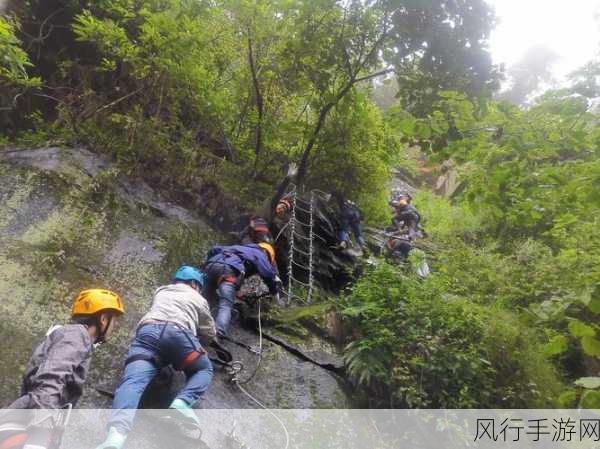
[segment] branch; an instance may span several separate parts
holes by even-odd
[[[382,70],[360,78],[356,78],[355,83],[356,83],[374,78],[385,75],[389,73],[392,73],[396,70],[393,68],[389,68]]]
[[[256,106],[258,114],[258,118],[256,126],[255,145],[255,172],[261,151],[262,143],[262,125],[264,108],[264,104],[259,82],[254,58],[252,40],[249,27],[248,29],[248,38],[247,42],[248,46],[248,57],[256,99]]]
[[[145,87],[141,87],[136,90],[116,100],[97,109],[86,117],[83,118],[88,118],[104,110],[114,106],[123,101],[142,91]]]

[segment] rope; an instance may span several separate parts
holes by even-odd
[[[258,357],[257,363],[255,368],[251,375],[246,379],[242,381],[238,379],[237,375],[239,372],[235,373],[231,381],[243,385],[249,383],[256,375],[260,367],[262,359],[263,345],[262,325],[261,314],[261,300],[262,299],[258,298],[258,316],[259,338],[259,351],[257,355]]]
[[[312,298],[314,277],[313,273],[314,263],[314,259],[313,255],[314,249],[314,217],[313,213],[314,201],[314,194],[315,193],[311,192],[310,200],[309,231],[310,240],[309,241],[309,282],[308,280],[309,285],[307,295],[307,302],[310,303],[312,302]]]
[[[232,375],[231,382],[239,388],[242,393],[263,409],[273,416],[282,428],[285,434],[286,441],[284,449],[288,449],[289,447],[290,439],[288,431],[284,423],[280,418],[246,390],[243,385],[247,384],[254,378],[258,371],[262,360],[263,344],[263,337],[261,313],[261,299],[259,296],[258,301],[258,318],[259,340],[259,351],[257,364],[252,374],[246,380],[240,380],[238,375],[244,368],[242,362],[236,361],[231,364],[231,373]]]
[[[290,439],[288,431],[284,423],[274,412],[269,409],[249,393],[243,386],[236,382],[236,384],[242,393],[243,393],[250,399],[260,407],[269,413],[273,417],[275,418],[282,428],[284,430],[286,441],[284,449],[288,449],[289,447]]]

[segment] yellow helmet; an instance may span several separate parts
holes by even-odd
[[[262,242],[264,243],[259,243],[259,246],[268,253],[271,263],[275,264],[276,256],[275,250],[271,244]]]
[[[102,311],[113,311],[119,314],[125,313],[121,298],[115,293],[107,290],[99,289],[82,290],[75,300],[72,310],[72,315],[93,315]]]

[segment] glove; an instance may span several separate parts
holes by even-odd
[[[298,168],[296,164],[295,163],[291,163],[288,168],[288,171],[286,175],[287,178],[290,179],[294,178],[298,173]]]

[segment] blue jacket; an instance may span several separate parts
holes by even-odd
[[[228,265],[245,275],[250,276],[258,273],[267,285],[271,293],[276,293],[277,289],[275,279],[277,275],[277,270],[270,262],[268,257],[263,250],[257,244],[250,244],[246,245],[216,246],[209,250],[206,263],[223,263]]]

